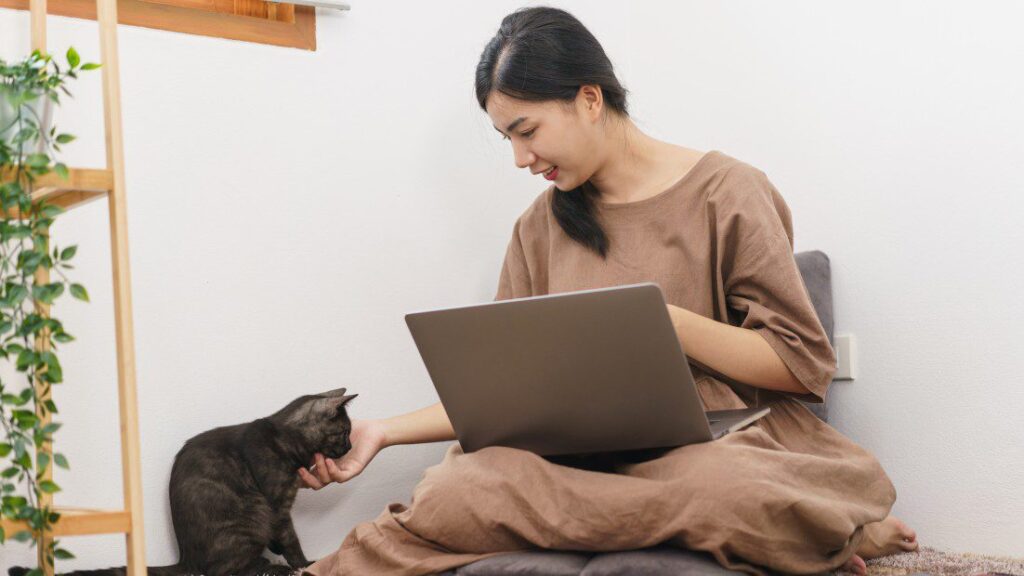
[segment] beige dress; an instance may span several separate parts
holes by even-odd
[[[675,184],[657,196],[625,204],[598,203],[598,217],[611,242],[607,260],[571,240],[557,224],[549,205],[554,186],[542,193],[515,223],[500,277],[496,300],[652,281],[661,286],[666,302],[714,319],[759,332],[811,393],[801,396],[756,388],[733,380],[695,363],[691,366],[706,410],[771,405],[771,414],[752,426],[714,441],[676,448],[644,462],[621,462],[608,472],[560,464],[523,450],[495,446],[467,454],[454,442],[441,463],[427,468],[408,505],[391,503],[376,520],[355,526],[337,551],[306,568],[312,576],[432,574],[504,552],[539,548],[604,552],[665,544],[710,552],[723,567],[761,575],[768,569],[792,573],[817,573],[837,568],[852,556],[863,537],[863,525],[885,519],[896,498],[895,489],[875,457],[820,420],[793,398],[822,402],[835,369],[835,356],[810,301],[793,256],[793,227],[787,204],[762,171],[718,151],[708,152]]]

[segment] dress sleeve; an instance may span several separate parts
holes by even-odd
[[[506,254],[500,272],[497,290],[494,301],[531,296],[531,284],[530,275],[521,236],[521,219],[517,219],[513,229],[512,236],[507,246]]]
[[[741,164],[730,169],[709,199],[709,206],[714,213],[720,270],[730,324],[754,330],[763,337],[810,394],[778,392],[783,395],[814,403],[823,403],[836,366],[835,353],[814,309],[793,254],[792,218],[788,206],[764,173],[749,165]]]

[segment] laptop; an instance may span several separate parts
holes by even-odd
[[[505,446],[528,450],[542,456],[573,455],[672,447],[713,440],[747,426],[770,412],[769,407],[704,412],[686,356],[678,340],[660,287],[652,282],[496,301],[473,305],[413,312],[404,318],[464,453],[490,446]]]

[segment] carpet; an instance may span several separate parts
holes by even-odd
[[[875,558],[867,562],[867,576],[1024,576],[1024,558],[1013,558],[964,553],[951,553],[923,546],[917,551]],[[853,573],[842,570],[834,573],[838,576],[848,576]]]

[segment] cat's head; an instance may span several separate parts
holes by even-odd
[[[314,453],[319,452],[330,458],[340,458],[352,448],[349,439],[351,424],[345,405],[359,394],[346,395],[346,387],[331,391],[301,396],[268,418],[280,429],[289,432],[289,436],[298,440],[303,445],[297,449],[308,453],[308,457],[312,459]]]

